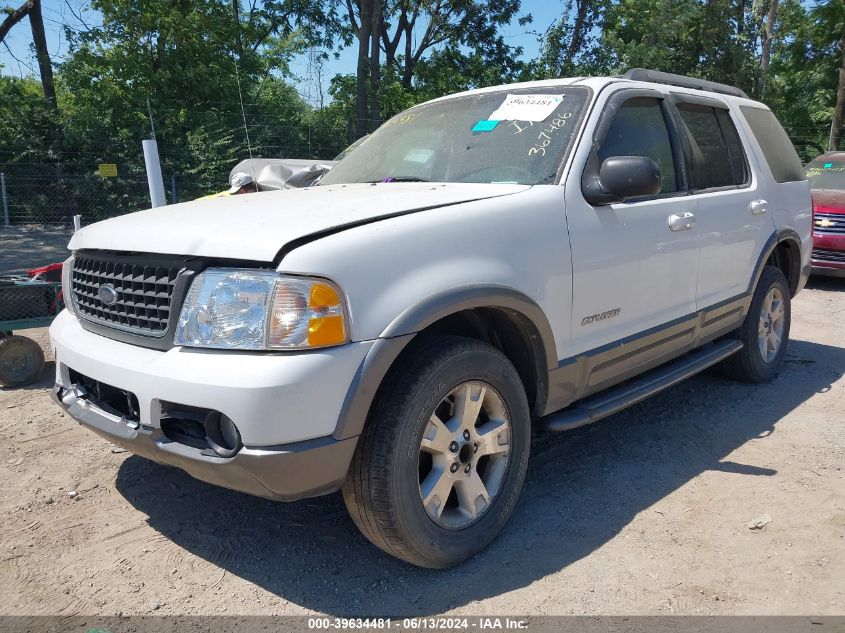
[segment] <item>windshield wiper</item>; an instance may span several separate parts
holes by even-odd
[[[398,176],[394,177],[388,177],[384,179],[368,181],[366,182],[373,183],[379,183],[402,182],[430,182],[430,180],[424,178],[411,176]]]

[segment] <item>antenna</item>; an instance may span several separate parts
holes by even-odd
[[[242,115],[243,122],[250,160],[250,164],[254,183],[257,191],[260,191],[260,189],[255,171],[255,165],[253,160],[253,156],[246,117],[238,68],[237,60],[233,60],[234,62],[239,99]]]

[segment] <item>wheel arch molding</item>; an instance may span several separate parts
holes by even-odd
[[[772,233],[761,252],[748,288],[748,293],[753,293],[758,283],[765,266],[771,263],[780,268],[787,280],[790,292],[793,296],[799,291],[806,279],[805,273],[802,269],[801,239],[797,232],[787,227],[783,227]]]
[[[513,320],[523,332],[524,361],[514,358],[508,347],[519,343],[496,341],[517,368],[524,381],[535,415],[544,408],[548,393],[548,371],[557,365],[557,353],[552,330],[546,315],[538,304],[526,295],[512,288],[496,284],[470,284],[443,291],[431,296],[404,310],[388,324],[359,367],[345,399],[333,437],[338,440],[360,435],[380,385],[400,355],[419,334],[428,330],[437,333],[438,324],[450,323],[450,317],[475,315],[483,310],[501,314],[503,318]]]

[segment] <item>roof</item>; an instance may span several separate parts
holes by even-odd
[[[612,83],[627,84],[665,90],[667,85],[675,86],[686,92],[706,97],[722,97],[739,100],[765,108],[766,106],[749,98],[745,92],[738,88],[705,80],[645,69],[632,69],[624,75],[613,76],[559,78],[505,84],[474,89],[437,98],[425,103],[429,104],[465,96],[517,89],[568,86],[584,86],[597,91]]]

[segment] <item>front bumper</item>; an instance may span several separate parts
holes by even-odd
[[[65,311],[54,322],[49,332],[56,358],[56,386],[54,398],[70,416],[87,428],[134,453],[163,464],[179,467],[194,477],[213,484],[272,499],[290,500],[329,492],[338,488],[345,477],[358,438],[333,439],[348,390],[373,342],[355,343],[335,348],[301,353],[244,353],[176,348],[166,351],[145,349],[99,336],[83,329],[77,319]],[[167,403],[219,411],[235,421],[244,446],[232,457],[220,457],[211,451],[168,438],[162,429]],[[137,400],[137,415],[130,417],[100,403],[74,382],[76,374],[134,395]]]
[[[57,385],[52,394],[54,400],[71,417],[88,429],[131,452],[161,464],[178,467],[197,479],[226,488],[274,500],[288,501],[330,493],[338,489],[345,478],[358,437],[338,441],[328,437],[277,447],[253,448],[244,447],[232,458],[222,458],[205,451],[169,440],[160,429],[136,423],[102,410],[79,394],[75,388],[65,389]]]
[[[836,235],[814,232],[813,237],[813,248],[811,258],[811,273],[832,276],[845,276],[845,235]]]

